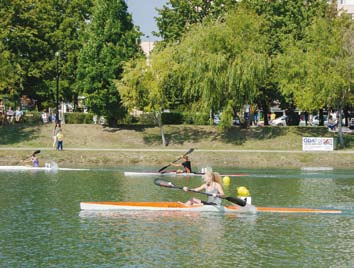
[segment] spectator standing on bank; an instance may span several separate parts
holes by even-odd
[[[53,131],[53,149],[57,148],[57,133],[58,135],[60,128],[61,130],[61,124],[57,122],[56,121]]]
[[[57,150],[63,150],[63,142],[64,136],[62,132],[62,129],[60,128],[58,133],[56,137],[57,137]]]
[[[44,111],[43,110],[41,117],[42,115],[42,120],[44,124],[47,123],[48,123],[48,116],[46,112]]]

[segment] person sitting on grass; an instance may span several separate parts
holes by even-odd
[[[17,107],[17,110],[15,112],[15,122],[18,123],[19,123],[23,114],[23,113],[20,108],[21,107]]]

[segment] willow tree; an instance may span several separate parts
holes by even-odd
[[[345,14],[341,16],[335,17],[331,19],[327,18],[318,18],[306,29],[306,33],[304,39],[299,41],[289,38],[289,42],[284,43],[284,53],[277,58],[278,79],[282,92],[286,95],[293,95],[296,103],[299,108],[305,110],[317,110],[326,107],[335,107],[339,112],[339,134],[341,147],[343,145],[342,124],[342,109],[350,100],[352,95],[353,79],[353,49],[354,31],[353,22],[349,16]]]
[[[245,104],[252,103],[258,92],[258,88],[263,82],[267,74],[269,62],[265,45],[265,36],[260,33],[264,22],[261,16],[245,9],[240,9],[225,16],[223,20],[212,22],[205,22],[192,28],[181,41],[177,48],[176,56],[173,58],[180,70],[176,74],[182,84],[184,101],[196,104],[196,108],[205,112],[214,111],[222,111],[221,126],[227,126],[231,125],[233,113],[238,110]]]
[[[153,113],[155,121],[159,126],[163,145],[166,146],[167,144],[164,133],[162,121],[162,113],[164,109],[169,108],[169,105],[172,100],[167,96],[171,95],[168,93],[169,77],[172,72],[173,74],[173,67],[171,57],[173,54],[173,49],[167,48],[163,50],[152,54],[148,61],[144,58],[133,59],[124,66],[124,71],[120,80],[116,80],[115,83],[121,97],[123,105],[129,110],[138,109],[146,112]]]

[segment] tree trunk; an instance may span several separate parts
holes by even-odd
[[[319,112],[319,126],[324,126],[324,120],[323,113],[323,109],[320,109]]]
[[[161,112],[155,111],[154,113],[154,117],[160,129],[160,133],[162,140],[162,142],[163,146],[167,146],[166,140],[163,129],[162,119]]]
[[[117,120],[115,118],[111,117],[109,117],[108,122],[109,127],[115,128],[119,125],[117,125]]]
[[[265,100],[262,104],[263,113],[264,125],[264,126],[269,125],[268,119],[268,115],[269,111],[267,102]]]
[[[339,138],[340,148],[344,148],[344,143],[342,127],[342,108],[339,108],[338,110],[339,114],[337,119],[338,127],[338,134]]]

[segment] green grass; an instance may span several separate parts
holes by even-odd
[[[174,160],[179,153],[168,151],[172,149],[178,149],[182,152],[191,148],[197,149],[191,156],[195,165],[213,165],[233,167],[290,167],[331,165],[342,168],[350,168],[354,167],[353,154],[345,154],[345,151],[353,150],[354,135],[344,135],[346,148],[334,153],[302,153],[302,137],[333,137],[337,139],[336,134],[330,132],[324,127],[265,127],[242,129],[235,127],[223,132],[214,126],[172,125],[164,126],[164,131],[169,145],[165,148],[161,143],[160,129],[157,127],[136,125],[132,126],[120,126],[114,129],[95,125],[89,125],[67,124],[63,125],[64,139],[64,152],[58,152],[52,149],[52,134],[54,125],[50,124],[35,126],[20,125],[0,126],[0,127],[0,165],[15,164],[22,158],[28,155],[29,151],[13,151],[1,150],[3,147],[43,149],[41,155],[42,161],[52,160],[57,162],[62,166],[115,166],[120,165],[133,166],[146,165],[160,166]],[[202,152],[202,150],[280,150],[289,151],[293,153],[262,153],[232,152],[228,153],[222,152]],[[149,152],[109,152],[99,149],[154,149],[159,151]],[[66,148],[98,149],[96,151],[70,151]]]

